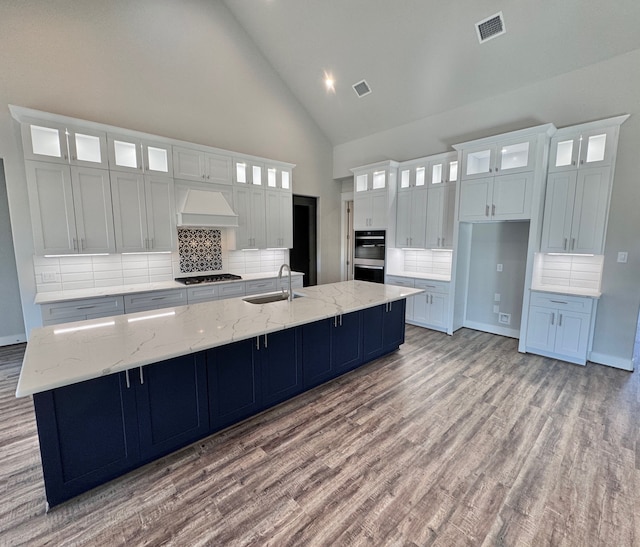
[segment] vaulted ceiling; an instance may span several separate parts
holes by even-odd
[[[568,72],[640,48],[640,0],[512,0],[499,2],[492,0],[225,0],[226,4],[294,94],[334,145],[349,141]],[[506,33],[482,44],[478,40],[474,24],[500,11],[504,14]],[[363,79],[367,81],[373,92],[360,99],[351,86]],[[335,78],[335,91],[327,91],[324,84],[325,72]],[[626,85],[622,80],[610,85]]]

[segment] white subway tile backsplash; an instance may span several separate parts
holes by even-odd
[[[447,275],[451,275],[452,256],[452,252],[448,251],[416,250],[404,250],[404,263],[403,267],[404,271],[428,274]]]
[[[93,282],[93,272],[78,272],[64,273],[64,271],[61,275],[62,284],[66,284],[70,282]]]
[[[533,286],[547,286],[585,288],[596,290],[600,290],[604,255],[589,256],[581,255],[552,255],[537,253],[534,261]]]
[[[122,277],[117,278],[99,279],[94,279],[94,287],[107,287],[123,285],[124,281]]]
[[[89,281],[73,281],[62,284],[62,290],[66,291],[69,290],[73,290],[90,288],[94,288],[94,281],[93,280]]]

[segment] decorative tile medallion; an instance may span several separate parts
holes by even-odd
[[[178,246],[180,261],[180,272],[185,273],[204,272],[216,270],[222,270],[222,260],[221,231],[213,229],[191,229],[183,228],[178,230]]]

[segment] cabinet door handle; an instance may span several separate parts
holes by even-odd
[[[341,328],[342,324],[342,316],[343,318],[342,314],[340,314],[339,319],[339,325]]]
[[[568,250],[567,246],[568,242],[568,238],[565,237],[564,240],[563,248],[564,250]]]
[[[433,295],[430,295],[430,304],[433,304]]]
[[[495,204],[492,204],[492,216],[495,216],[496,207]]]
[[[576,165],[576,161],[574,159],[572,162],[572,166],[575,166]]]
[[[129,370],[126,370],[125,372],[126,386],[128,390],[130,387],[130,381],[129,374]]]
[[[550,322],[553,327],[555,320],[555,312],[551,314],[550,321]]]
[[[150,249],[154,249],[155,245],[154,244],[154,238],[151,238],[150,241]]]
[[[575,250],[575,243],[576,239],[574,238],[572,238],[571,243],[571,249],[572,251]]]
[[[442,247],[446,246],[445,245],[445,239],[446,238],[442,237]]]
[[[489,206],[487,203],[485,211],[485,216],[489,217]]]
[[[389,313],[392,309],[392,302],[389,302]]]
[[[143,368],[144,367],[139,367],[140,378],[140,382],[142,386],[144,383]]]
[[[559,315],[558,326],[561,327],[562,325],[562,317],[563,317],[561,313]]]
[[[437,246],[440,247],[440,242],[441,238],[439,237],[438,236],[437,242]]]
[[[269,335],[265,334],[264,337],[264,348],[266,349],[268,346],[268,341],[267,336]]]
[[[260,348],[260,344],[259,342],[260,338],[258,335],[256,338],[256,349],[259,350]]]
[[[73,250],[77,250],[77,242],[76,238],[73,238],[72,241],[73,246]]]
[[[584,165],[584,161],[582,158],[580,161],[581,166],[583,163]]]
[[[496,174],[499,170],[498,167],[496,167],[495,170]]]
[[[336,316],[338,315],[334,316],[334,328],[337,328],[337,323],[338,317]]]
[[[489,173],[493,172],[492,171],[492,168],[489,168]]]

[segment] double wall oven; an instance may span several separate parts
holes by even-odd
[[[354,264],[354,279],[379,283],[384,283],[385,263],[385,230],[375,230],[371,231],[355,231]]]

